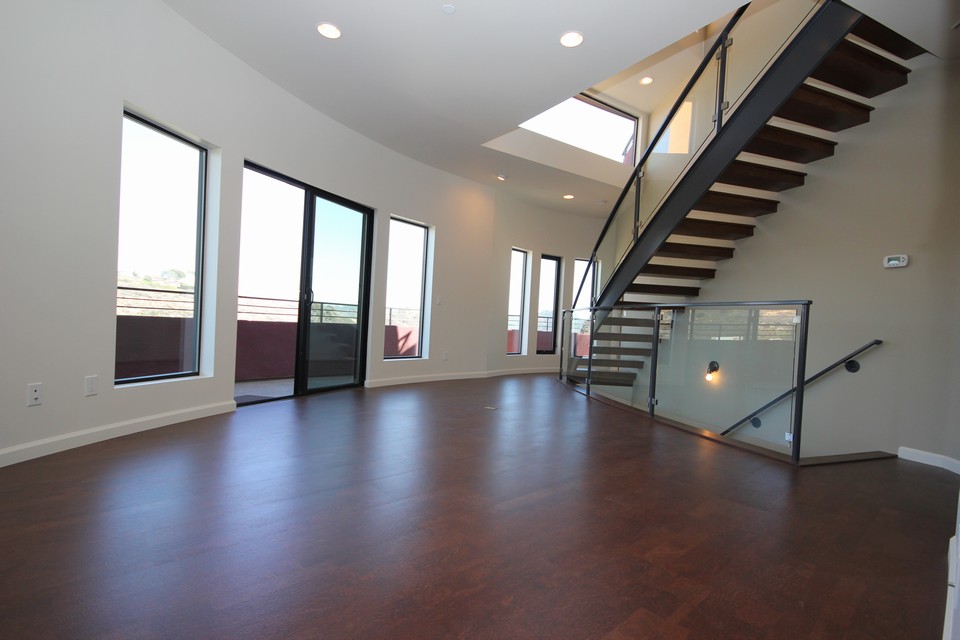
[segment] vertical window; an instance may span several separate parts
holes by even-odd
[[[399,358],[422,358],[423,331],[425,315],[425,294],[428,236],[428,230],[425,226],[391,217],[389,228],[389,236],[386,299],[384,357],[388,359]]]
[[[572,296],[574,308],[589,308],[592,304],[592,267],[589,260],[579,259],[575,259]],[[583,279],[586,273],[586,280]]]
[[[523,341],[526,291],[527,252],[513,248],[511,256],[511,265],[509,286],[507,330],[507,354],[522,354],[525,346]]]
[[[118,383],[148,379],[192,375],[199,373],[201,258],[206,150],[190,141],[130,114],[123,114],[117,289],[117,329],[115,379]]]
[[[390,240],[387,256],[387,302],[383,346],[383,358],[419,358],[423,356],[424,294],[426,289],[428,228],[423,225],[390,217]]]
[[[589,260],[575,259],[572,296],[574,310],[572,314],[570,330],[573,334],[572,339],[571,353],[575,356],[585,356],[589,354],[590,314],[589,309],[592,305],[593,267]]]
[[[540,282],[538,300],[537,329],[537,354],[554,354],[556,350],[556,338],[557,312],[559,305],[559,291],[561,258],[542,254],[540,264]]]
[[[693,102],[685,100],[654,148],[652,153],[671,154],[689,154],[692,134],[693,119]]]

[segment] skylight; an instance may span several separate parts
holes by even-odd
[[[521,124],[522,128],[621,163],[630,165],[634,163],[637,129],[637,119],[631,116],[583,96],[578,96],[566,100],[558,105]]]

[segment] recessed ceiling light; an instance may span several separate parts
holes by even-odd
[[[639,80],[639,84],[645,86],[652,84],[654,81],[653,77],[648,76],[644,76]]]
[[[317,31],[323,36],[329,39],[337,39],[341,37],[341,31],[335,24],[323,22],[317,26]]]
[[[574,199],[575,196],[572,194],[565,194],[564,196],[563,194],[563,199],[568,200],[570,200]]]
[[[560,39],[560,43],[565,47],[570,48],[577,47],[583,42],[584,38],[582,34],[576,31],[570,31],[563,34]]]
[[[507,177],[507,175],[505,174],[499,174],[495,177],[500,181],[506,181]]]
[[[456,11],[456,6],[450,3],[444,3],[441,7],[442,12],[447,15],[453,15]]]

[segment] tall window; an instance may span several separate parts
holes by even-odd
[[[525,345],[523,340],[526,290],[527,252],[513,248],[511,256],[511,265],[508,304],[507,341],[507,354],[522,354]]]
[[[575,259],[574,266],[573,288],[572,293],[573,304],[575,308],[589,308],[592,303],[592,267],[589,260],[579,259]],[[586,280],[583,279],[586,273]]]
[[[540,264],[540,282],[538,300],[537,329],[537,354],[552,354],[556,352],[557,311],[559,306],[559,289],[561,258],[542,254]]]
[[[425,226],[391,217],[389,229],[384,352],[384,358],[422,358],[423,331],[425,316],[425,294],[428,236],[428,230]]]
[[[575,259],[572,295],[574,310],[572,314],[570,330],[573,335],[572,340],[572,356],[584,356],[589,354],[590,313],[589,309],[592,304],[593,269],[589,260]]]
[[[198,374],[199,370],[201,259],[206,150],[184,138],[131,114],[123,114],[117,289],[117,328],[115,378],[118,383]]]

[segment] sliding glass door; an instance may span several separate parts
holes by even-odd
[[[326,388],[363,384],[366,353],[367,309],[372,213],[370,209],[249,163],[245,168],[242,211],[235,398],[240,404],[307,393]]]
[[[304,272],[308,294],[305,298],[307,326],[303,336],[301,363],[305,373],[299,381],[304,392],[331,387],[362,383],[366,330],[366,257],[369,251],[368,242],[370,214],[351,203],[316,195],[313,200],[311,235],[308,251],[312,258]]]

